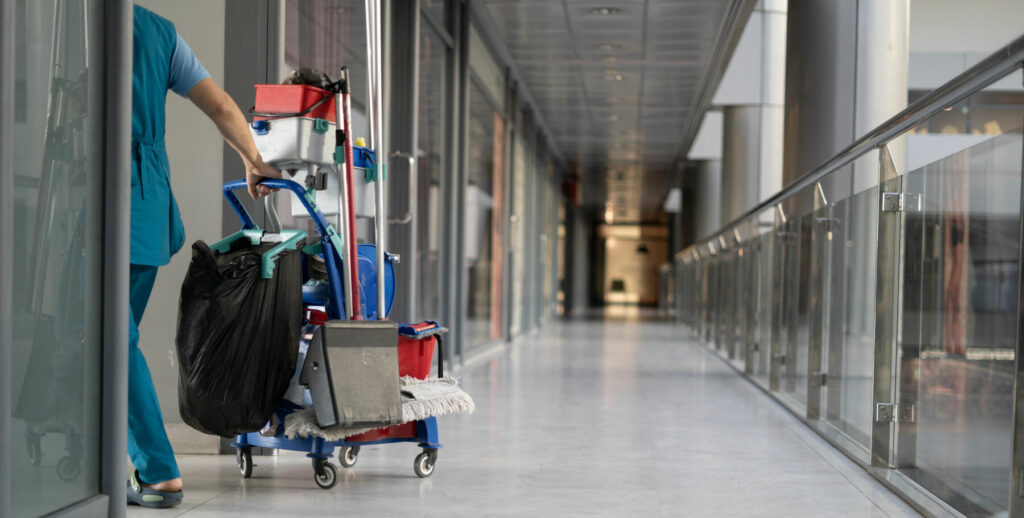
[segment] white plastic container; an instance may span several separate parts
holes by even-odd
[[[306,164],[330,165],[334,163],[333,155],[335,147],[335,133],[336,125],[325,120],[302,117],[291,117],[253,122],[250,126],[250,131],[264,161],[280,169],[304,168]]]
[[[325,167],[320,169],[327,173],[326,190],[316,192],[317,204],[325,215],[335,215],[339,214],[340,199],[341,177],[339,173],[344,171],[344,165],[340,164],[336,167]],[[353,168],[354,178],[353,184],[354,190],[356,216],[361,218],[374,217],[375,183],[365,181],[365,168]],[[295,174],[291,179],[304,185],[309,171],[305,167],[297,170]],[[292,202],[290,211],[293,216],[309,216],[299,202]]]

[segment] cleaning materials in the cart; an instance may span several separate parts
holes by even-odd
[[[421,379],[405,376],[399,379],[402,396],[402,423],[406,423],[444,415],[457,414],[472,414],[475,410],[475,404],[471,397],[458,386],[458,381],[452,377]],[[375,427],[320,427],[316,421],[315,410],[310,407],[290,414],[286,417],[284,435],[290,439],[316,437],[331,441],[337,441],[376,429]]]
[[[200,240],[193,245],[193,256],[181,292],[176,342],[179,364],[179,410],[184,421],[197,430],[216,435],[228,436],[261,430],[285,393],[295,369],[302,322],[301,277],[301,251],[294,249],[279,252],[272,278],[262,278],[263,255],[276,247],[277,243],[254,245],[248,240],[235,240],[227,253],[217,253]]]
[[[309,346],[300,377],[300,382],[308,386],[316,413],[317,422],[322,426],[385,426],[399,423],[402,417],[397,354],[397,323],[386,321],[330,320],[317,329]]]

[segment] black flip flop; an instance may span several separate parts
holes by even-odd
[[[152,508],[166,508],[175,506],[181,503],[183,496],[183,491],[171,492],[154,490],[143,486],[140,481],[138,470],[135,470],[128,482],[127,495],[127,503],[130,505],[137,505]]]

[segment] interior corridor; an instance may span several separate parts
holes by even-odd
[[[286,451],[275,457],[256,457],[253,479],[241,480],[232,456],[185,456],[180,459],[186,483],[185,504],[158,515],[377,516],[917,516],[916,512],[701,345],[680,336],[679,328],[635,314],[557,323],[463,369],[460,381],[477,402],[476,414],[438,418],[443,448],[432,478],[418,479],[411,468],[418,449],[410,444],[364,447],[354,468],[342,469],[337,487],[324,491],[315,486],[309,461],[300,454]],[[154,516],[153,511],[129,507],[129,516]]]

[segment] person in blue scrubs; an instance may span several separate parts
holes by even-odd
[[[255,199],[271,190],[256,184],[265,177],[280,178],[282,173],[262,161],[249,130],[244,115],[227,93],[215,83],[170,21],[142,7],[134,6],[134,33],[132,119],[130,327],[128,453],[136,469],[129,481],[128,503],[152,507],[168,507],[179,504],[183,495],[181,477],[164,425],[157,397],[146,361],[139,347],[139,327],[160,266],[166,265],[185,242],[185,232],[170,183],[169,163],[164,142],[166,97],[169,90],[188,98],[213,121],[225,139],[238,153],[245,166],[249,193]]]

